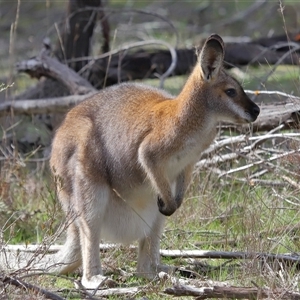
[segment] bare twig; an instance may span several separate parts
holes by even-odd
[[[260,84],[260,85],[264,85],[265,83],[268,79],[275,71],[280,64],[288,57],[292,55],[292,54],[300,49],[300,46],[296,44],[294,47],[282,55],[278,60],[272,67],[270,71],[265,75],[263,79],[261,79]]]
[[[286,97],[291,99],[298,100],[300,101],[300,98],[300,97],[293,95],[289,94],[279,91],[271,91],[255,90],[257,91],[251,90],[245,90],[245,92],[250,94],[259,95],[265,94],[272,95],[274,94]],[[300,104],[300,102],[299,101],[299,106]],[[299,108],[300,110],[300,107]]]
[[[294,150],[283,153],[282,154],[274,155],[272,157],[265,159],[253,162],[254,163],[247,164],[237,168],[226,171],[218,176],[220,177],[237,172],[251,168],[251,167],[275,160],[288,156],[292,154],[299,153],[300,151],[300,149],[296,149],[298,150]]]
[[[245,18],[259,9],[269,1],[267,0],[256,0],[252,5],[243,11],[240,12],[235,14],[229,18],[221,21],[218,23],[214,25],[219,27],[224,26],[226,26],[241,20],[245,20]]]
[[[291,185],[295,187],[296,189],[300,190],[300,184],[299,184],[293,180],[289,177],[284,175],[280,176]]]
[[[86,8],[77,9],[76,12],[71,13],[68,17],[68,21],[69,20],[77,13],[86,11],[90,10],[102,12],[105,11],[106,15],[105,18],[108,18],[110,15],[115,14],[142,14],[152,16],[161,20],[168,24],[174,33],[175,37],[175,46],[176,48],[178,42],[179,36],[179,34],[176,28],[172,22],[167,18],[161,15],[151,11],[149,11],[138,9],[116,9],[97,7],[84,7]],[[48,33],[49,35],[49,30]]]

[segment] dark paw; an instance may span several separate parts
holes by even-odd
[[[175,206],[170,208],[166,206],[164,202],[160,196],[158,196],[157,199],[157,203],[159,210],[163,215],[168,216],[172,215],[175,211],[178,208]]]

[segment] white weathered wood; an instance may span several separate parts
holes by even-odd
[[[26,245],[22,244],[18,245],[9,245],[2,246],[2,250],[11,251],[16,251],[33,253],[38,251],[39,252],[43,252],[45,251],[49,253],[55,253],[62,249],[64,245],[52,245],[48,247],[49,246],[37,245]],[[118,247],[118,245],[116,244],[100,244],[99,247],[100,247],[100,251],[104,251]]]
[[[226,251],[220,251],[198,250],[188,250],[170,249],[168,250],[164,249],[160,249],[160,254],[165,257],[176,258],[201,258],[224,259],[253,259],[266,258],[268,259],[289,262],[300,263],[300,256],[293,255],[287,254],[278,254],[255,252],[246,252],[238,251],[234,252]],[[44,247],[40,245],[7,245],[2,247],[2,250],[10,252],[25,253],[42,253],[43,251],[49,253],[54,253],[62,249],[63,245],[52,245],[48,247]],[[107,251],[116,248],[120,246],[119,244],[100,244],[99,247],[100,251]],[[129,246],[130,249],[136,249],[137,247],[133,246]]]
[[[76,95],[61,97],[45,99],[33,100],[25,100],[9,101],[0,103],[0,117],[12,114],[16,115],[22,115],[20,114],[27,115],[35,114],[52,113],[64,113],[77,104],[90,97],[93,93],[82,95]]]
[[[141,287],[130,287],[126,288],[113,288],[100,290],[96,291],[95,295],[98,296],[106,297],[116,295],[114,296],[129,295],[136,294],[138,292],[143,288]]]

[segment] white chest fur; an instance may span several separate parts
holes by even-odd
[[[170,181],[173,181],[175,178],[186,166],[195,164],[199,159],[203,151],[211,144],[215,137],[215,128],[213,127],[206,130],[200,134],[189,137],[184,143],[184,145],[182,149],[174,154],[170,157],[167,163],[167,171]]]

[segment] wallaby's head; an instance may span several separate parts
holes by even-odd
[[[198,52],[198,62],[196,67],[196,71],[200,66],[200,72],[201,91],[205,94],[206,106],[213,114],[217,121],[222,121],[236,123],[247,123],[255,121],[259,114],[260,110],[258,106],[247,96],[239,83],[223,69],[224,53],[224,44],[222,39],[219,35],[213,34],[206,41],[200,52]]]

